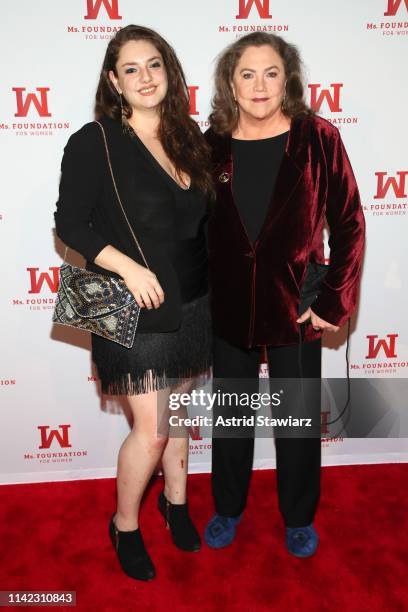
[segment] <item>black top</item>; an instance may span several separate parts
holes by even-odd
[[[137,163],[134,168],[137,178],[137,191],[134,202],[137,219],[133,218],[134,222],[142,222],[147,226],[160,220],[158,229],[163,229],[163,240],[166,244],[167,252],[177,274],[179,280],[182,302],[186,303],[205,294],[208,289],[208,280],[207,275],[208,265],[204,229],[204,223],[206,219],[206,200],[201,192],[191,185],[189,189],[182,188],[164,169],[132,129],[129,130],[130,137],[137,150]],[[172,224],[172,232],[167,228]]]
[[[164,303],[157,309],[143,309],[138,325],[139,331],[160,332],[177,330],[181,321],[181,305],[207,292],[207,260],[205,238],[203,227],[207,212],[207,197],[193,186],[186,191],[170,177],[136,135],[124,133],[120,123],[104,116],[100,121],[105,129],[113,171],[123,206],[151,270],[156,274],[165,294]],[[62,162],[59,195],[55,216],[56,232],[64,243],[85,257],[87,269],[113,276],[119,276],[95,264],[94,259],[103,248],[110,244],[142,265],[144,264],[118,204],[109,169],[101,129],[96,122],[90,122],[71,136],[65,148]]]
[[[234,200],[250,240],[254,243],[258,237],[266,217],[273,194],[278,173],[284,153],[289,131],[274,137],[257,140],[240,140],[232,138],[231,142],[233,161],[233,192]]]

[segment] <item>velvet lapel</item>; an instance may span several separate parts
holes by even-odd
[[[253,245],[250,240],[238,209],[234,201],[232,189],[233,169],[233,163],[231,149],[231,136],[222,137],[221,143],[217,143],[217,162],[215,174],[215,180],[218,184],[218,195],[232,221],[230,229],[233,233],[234,240],[238,240],[242,243],[244,250],[249,248],[253,252]]]
[[[310,141],[308,132],[309,122],[305,118],[297,117],[292,120],[285,151],[277,177],[274,191],[265,220],[258,238],[255,243],[255,248],[260,244],[265,233],[269,231],[277,219],[283,212],[286,204],[290,199],[303,175],[305,162],[307,158],[307,146]],[[218,145],[218,162],[215,177],[219,186],[219,192],[225,204],[231,209],[231,213],[235,216],[241,225],[243,237],[253,250],[254,246],[250,241],[237,207],[234,201],[232,188],[233,176],[233,163],[231,149],[231,136],[222,138]]]

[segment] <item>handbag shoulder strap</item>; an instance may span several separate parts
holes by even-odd
[[[149,267],[140,245],[136,237],[132,227],[129,221],[123,206],[121,200],[117,187],[111,163],[109,151],[105,131],[103,125],[98,121],[94,121],[99,125],[101,129],[104,141],[105,149],[108,163],[113,184],[117,199],[124,217],[128,226],[135,243],[139,251],[145,265],[149,270]]]

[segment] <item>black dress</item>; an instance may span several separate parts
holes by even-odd
[[[181,324],[170,331],[157,331],[144,324],[152,318],[153,310],[142,309],[133,347],[129,349],[92,333],[92,357],[97,369],[102,391],[108,394],[138,394],[160,389],[206,372],[211,365],[211,322],[208,303],[207,250],[204,227],[207,215],[207,197],[193,185],[187,190],[182,188],[162,167],[133,131],[130,130],[124,141],[131,140],[131,172],[135,174],[127,181],[133,185],[131,202],[126,211],[130,222],[142,246],[150,242],[154,245],[150,252],[151,258],[154,262],[154,250],[160,251],[160,256],[175,273],[178,281],[175,287],[181,296],[182,308]],[[86,230],[87,241],[78,231],[73,239],[76,215],[80,217],[81,213],[71,192],[75,177],[80,171],[69,146],[64,155],[60,188],[60,198],[57,204],[56,223],[58,234],[64,239],[66,235],[74,245],[90,261],[89,250],[93,251],[93,232]],[[110,243],[115,234],[101,216],[105,214],[97,202],[90,217],[98,219],[99,240],[95,255],[105,243]],[[106,165],[106,160],[102,156],[101,163]],[[156,268],[152,264],[151,270],[156,273]]]

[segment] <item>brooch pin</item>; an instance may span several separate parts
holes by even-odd
[[[230,178],[230,174],[226,172],[222,172],[219,176],[219,181],[223,183],[224,183],[228,182]]]

